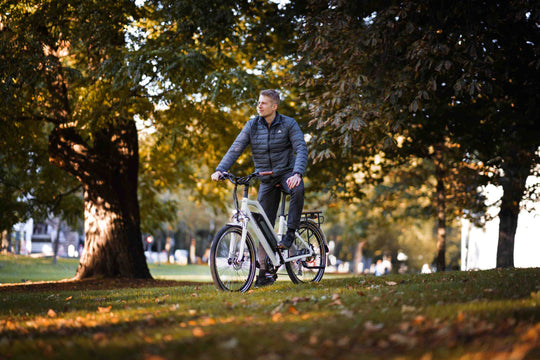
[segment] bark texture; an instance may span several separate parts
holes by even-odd
[[[437,181],[436,190],[437,225],[437,250],[436,263],[437,271],[444,271],[446,267],[445,250],[446,252],[446,199],[444,182],[445,172],[443,161],[443,149],[438,149],[435,154],[436,176]]]
[[[500,180],[503,190],[503,194],[501,201],[499,216],[499,234],[496,264],[497,268],[507,268],[514,267],[514,252],[515,236],[517,228],[520,209],[520,203],[524,195],[526,188],[526,180],[530,173],[530,169],[532,165],[532,159],[529,153],[522,152],[522,153],[517,152],[506,158],[503,165],[504,175]]]
[[[94,138],[91,146],[71,127],[57,127],[51,134],[49,141],[51,161],[75,175],[83,184],[85,209],[85,243],[84,250],[75,278],[107,277],[151,278],[145,259],[140,228],[140,219],[137,195],[138,167],[138,141],[135,123],[130,120],[112,122],[94,133]]]

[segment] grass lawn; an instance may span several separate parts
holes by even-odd
[[[138,359],[149,360],[172,359],[230,359],[271,360],[300,358],[315,359],[540,359],[540,269],[521,269],[439,273],[427,275],[394,275],[382,277],[365,276],[342,278],[325,278],[318,284],[293,285],[290,281],[281,281],[270,287],[252,290],[244,294],[218,292],[211,283],[165,280],[180,274],[166,264],[150,271],[162,281],[104,280],[72,282],[5,284],[0,286],[0,359]],[[21,263],[25,274],[47,268],[42,259],[12,258],[0,257],[0,283],[23,275],[7,274],[9,269],[21,270],[9,262]],[[58,273],[68,272],[71,277],[77,264],[60,262]],[[207,269],[195,267],[188,270],[202,276]],[[52,270],[43,274],[51,279],[57,277]]]
[[[52,263],[52,258],[34,258],[23,256],[0,256],[0,284],[11,283],[18,283],[30,281],[54,281],[64,279],[71,278],[75,275],[79,260],[77,259],[71,259],[59,258],[56,265]],[[183,266],[172,264],[163,263],[161,264],[149,264],[149,268],[153,277],[157,279],[163,279],[185,281],[212,282],[211,276],[208,266],[204,265],[195,265]]]

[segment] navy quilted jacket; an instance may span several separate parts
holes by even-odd
[[[273,176],[277,176],[291,171],[303,175],[306,168],[308,157],[308,152],[303,133],[297,123],[293,118],[276,113],[276,116],[269,129],[265,119],[259,116],[253,118],[248,121],[227,152],[218,166],[215,170],[222,171],[228,171],[242,153],[249,143],[251,144],[253,161],[257,172],[266,171],[273,171]]]

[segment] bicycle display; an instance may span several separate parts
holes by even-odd
[[[320,226],[324,219],[321,211],[303,212],[301,221],[295,235],[295,239],[289,250],[279,250],[277,245],[285,233],[286,227],[285,201],[287,194],[282,191],[282,195],[277,234],[258,201],[249,199],[249,189],[252,179],[257,177],[271,174],[271,172],[263,173],[253,173],[245,177],[238,177],[226,172],[222,177],[234,184],[233,198],[235,209],[232,221],[219,230],[213,240],[210,253],[210,266],[214,285],[221,290],[246,292],[252,285],[258,265],[255,239],[259,241],[267,255],[266,259],[260,259],[266,262],[266,270],[275,275],[280,267],[284,265],[288,275],[293,283],[312,282],[317,282],[321,280],[326,266],[326,256],[328,249],[324,235]],[[238,200],[237,191],[239,186],[243,186],[245,190],[240,204]]]

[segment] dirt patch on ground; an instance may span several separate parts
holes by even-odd
[[[189,286],[194,286],[201,285],[203,283],[168,280],[142,279],[116,278],[111,279],[86,279],[80,280],[68,279],[57,281],[49,281],[31,282],[4,284],[0,286],[0,293],[13,292],[65,291],[94,290],[104,290],[124,288],[168,287]]]

